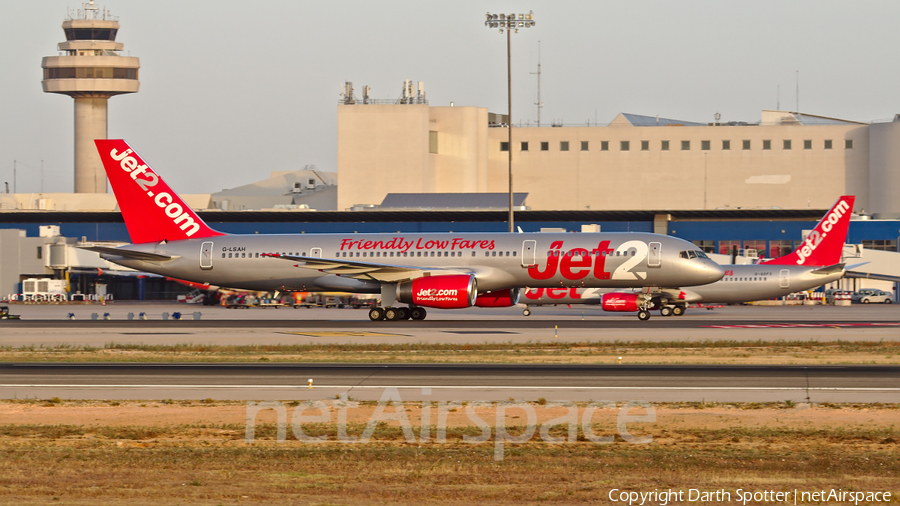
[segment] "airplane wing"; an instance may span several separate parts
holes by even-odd
[[[692,303],[701,301],[703,299],[697,293],[681,288],[661,288],[660,291],[673,303],[677,302]]]
[[[172,256],[131,250],[111,247],[95,246],[79,246],[80,249],[92,251],[105,255],[116,256],[140,260],[158,262],[164,262],[173,260],[179,258],[179,256]]]
[[[364,280],[369,280],[383,282],[396,282],[421,277],[426,272],[441,271],[446,274],[470,273],[474,271],[465,268],[449,269],[437,267],[404,266],[405,265],[386,264],[339,259],[333,259],[280,254],[276,253],[264,253],[260,256],[275,258],[297,262],[296,267],[313,269],[330,274]]]

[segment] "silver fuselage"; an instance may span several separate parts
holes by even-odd
[[[683,288],[674,300],[686,303],[738,303],[777,298],[796,292],[811,289],[841,279],[846,272],[842,270],[825,274],[814,272],[820,271],[822,267],[755,264],[757,265],[724,265],[725,276],[719,281],[710,284]],[[601,304],[602,295],[617,290],[600,288],[588,288],[561,290],[530,288],[521,295],[520,302],[529,305],[572,304]]]
[[[168,261],[148,261],[102,253],[104,259],[139,270],[221,287],[251,290],[341,291],[367,293],[378,293],[382,282],[362,276],[328,274],[303,262],[260,256],[265,253],[279,253],[292,256],[305,256],[358,264],[408,267],[419,276],[461,272],[475,274],[479,292],[525,286],[607,288],[696,286],[715,282],[723,277],[723,268],[707,258],[681,258],[678,252],[697,249],[693,244],[674,237],[645,233],[587,233],[571,234],[535,233],[455,233],[409,234],[389,234],[228,235],[210,238],[130,245],[120,249],[170,256]]]

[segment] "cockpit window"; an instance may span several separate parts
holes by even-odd
[[[688,250],[686,251],[681,251],[678,255],[682,258],[688,259],[701,258],[709,258],[703,251],[697,250]]]
[[[698,258],[702,258],[707,259],[709,258],[707,254],[704,252],[700,250],[696,250],[698,251],[694,251],[694,252]]]

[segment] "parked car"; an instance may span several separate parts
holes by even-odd
[[[888,304],[892,303],[893,295],[891,292],[875,289],[861,289],[853,295],[851,299],[853,302],[857,302],[865,304],[874,303],[881,303]]]

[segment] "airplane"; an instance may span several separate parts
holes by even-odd
[[[639,288],[639,318],[648,320],[651,295],[665,287],[702,285],[722,279],[725,270],[691,243],[674,237],[647,233],[410,233],[238,235],[212,230],[124,140],[97,140],[96,145],[133,244],[117,247],[85,246],[109,261],[132,268],[205,285],[260,291],[335,291],[381,294],[382,307],[370,308],[370,320],[424,320],[427,308],[451,309],[475,306],[504,307],[517,305],[521,286]],[[409,307],[393,307],[398,301]]]
[[[748,265],[725,265],[725,277],[719,281],[701,286],[661,290],[658,298],[654,297],[652,309],[659,309],[662,316],[682,316],[690,303],[737,303],[769,299],[817,287],[842,278],[849,268],[842,263],[842,252],[855,200],[855,196],[841,196],[799,247],[786,255]],[[566,304],[581,304],[600,305],[604,311],[630,312],[637,311],[636,303],[639,293],[600,288],[529,287],[524,290],[520,300],[526,305],[523,314],[529,316],[531,306]],[[686,251],[688,258],[696,252]]]

